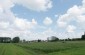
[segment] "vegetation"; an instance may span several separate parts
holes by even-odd
[[[20,38],[18,37],[14,37],[11,41],[11,38],[7,37],[1,37],[0,40],[1,44],[0,42],[0,55],[85,55],[85,51],[84,53],[85,49],[85,40],[84,42],[85,38],[85,33],[84,36],[83,34],[81,38],[76,38],[72,39],[68,38],[69,39],[61,39],[61,40],[58,38],[54,36],[52,36],[48,38],[47,37],[47,41],[39,40],[41,39],[30,41],[28,41],[24,40],[20,42]]]
[[[66,41],[64,44],[61,40],[61,43],[60,41],[58,42],[43,42],[29,43],[7,43],[9,44],[5,43],[0,43],[0,55],[85,55],[85,41]]]
[[[85,40],[85,35],[82,35],[81,39],[84,40]]]
[[[11,39],[10,37],[0,37],[0,43],[10,43]]]
[[[14,42],[12,43],[19,43],[20,39],[19,37],[14,37],[12,41]]]

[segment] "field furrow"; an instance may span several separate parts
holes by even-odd
[[[69,42],[69,41],[64,43],[60,42],[47,42],[33,43],[15,43],[17,44],[11,43],[0,43],[0,55],[85,55],[85,41],[73,41]]]

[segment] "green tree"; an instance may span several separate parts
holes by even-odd
[[[19,43],[20,39],[18,36],[13,38],[13,43]]]
[[[84,40],[85,40],[85,35],[82,35],[81,39]]]
[[[40,38],[39,40],[38,38],[38,42],[41,42]]]

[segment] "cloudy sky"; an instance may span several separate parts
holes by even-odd
[[[47,39],[47,37],[54,36],[55,36],[61,39],[66,38],[74,38],[78,37],[77,38],[81,37],[81,36],[85,30],[85,0],[0,0],[0,36],[3,37],[5,36],[13,38],[13,37],[18,36],[22,39],[30,40],[41,39]]]

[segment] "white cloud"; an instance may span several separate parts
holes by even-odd
[[[77,22],[82,23],[84,23],[85,21],[85,15],[80,15],[78,16],[77,17]]]
[[[9,22],[0,22],[0,29],[8,29],[9,27]]]
[[[68,15],[70,14],[66,14],[59,16],[59,19],[57,21],[57,23],[58,27],[62,27],[60,28],[66,27],[71,19],[73,19]]]
[[[12,0],[0,0],[0,8],[1,6],[3,10],[6,10],[12,8],[14,6],[14,2],[13,4]]]
[[[51,8],[52,8],[52,1],[50,0],[0,0],[0,36],[3,37],[7,37],[5,36],[9,37],[13,37],[12,38],[16,36],[20,36],[21,39],[26,39],[30,38],[31,40],[31,38],[35,39],[35,35],[36,36],[39,36],[37,37],[36,38],[39,38],[40,33],[39,35],[39,33],[37,34],[32,34],[34,33],[30,31],[35,28],[37,27],[35,26],[39,26],[36,20],[34,19],[33,19],[30,21],[26,19],[22,18],[16,17],[12,11],[11,10],[12,7],[14,7],[15,3],[23,6],[31,10],[38,11],[46,11]],[[51,19],[46,20],[50,22],[47,24],[51,24],[52,23]],[[44,27],[41,26],[37,28],[42,28],[40,29],[45,28],[43,29],[47,28],[43,26]]]
[[[65,22],[57,22],[58,26],[62,28],[66,27],[67,25],[67,23]]]
[[[31,10],[40,11],[45,11],[51,8],[52,8],[52,1],[50,0],[13,0],[14,2],[27,8]]]
[[[0,13],[4,12],[3,11],[2,7],[0,5]]]
[[[53,21],[50,19],[52,18],[46,17],[43,22],[45,25],[51,25]]]
[[[68,25],[67,29],[67,33],[68,31],[70,33],[75,31],[76,27],[72,25]]]
[[[33,25],[37,25],[38,24],[36,20],[34,19],[32,19],[32,23]]]
[[[82,12],[80,8],[82,8],[76,5],[75,4],[72,8],[68,9],[67,14],[70,14],[72,16],[77,16],[82,14]]]
[[[36,38],[42,39],[46,39],[46,38],[51,36],[53,35],[57,36],[57,32],[55,32],[51,29],[48,29],[44,31],[40,33],[35,33],[31,32],[31,29],[36,28],[36,25],[38,25],[37,21],[34,19],[32,19],[32,21],[27,20],[27,19],[16,17],[12,11],[11,10],[12,6],[13,8],[15,4],[18,4],[31,10],[38,11],[46,11],[51,8],[52,8],[52,1],[50,0],[0,0],[0,36],[3,36],[1,37],[6,36],[11,37],[20,36],[21,38],[32,39],[38,39]],[[70,25],[70,23],[72,20],[76,20],[74,21],[77,22],[79,25],[84,26],[83,28],[85,28],[85,20],[84,16],[85,18],[84,12],[85,14],[85,0],[83,0],[83,5],[81,6],[74,5],[76,6],[74,6],[69,9],[68,10],[64,15],[59,16],[59,18],[57,22],[60,27],[67,27],[67,31],[70,32],[74,32],[74,31],[76,28],[76,26]],[[50,19],[52,18],[46,17],[43,23],[46,25],[51,25],[53,21]],[[42,27],[44,28],[46,29],[46,27]],[[65,36],[64,34],[61,36]]]
[[[16,18],[14,22],[14,25],[19,29],[23,30],[27,30],[33,28],[36,24],[36,22],[33,18],[32,22],[27,21],[29,20],[18,18]]]
[[[29,34],[30,30],[35,27],[36,27],[37,23],[38,22],[34,19],[31,20],[33,21],[28,21],[27,19],[21,18],[16,17],[14,14],[11,10],[12,7],[14,7],[14,4],[12,0],[0,0],[0,36],[5,37],[5,36],[10,37],[21,36],[22,37],[23,35],[23,39],[25,34],[27,35],[28,34]],[[27,33],[27,34],[26,34],[26,33]]]
[[[46,40],[48,38],[46,37],[56,36],[57,35],[56,32],[54,32],[51,28],[47,28],[49,29],[43,31],[43,32],[34,33],[30,33],[30,37],[27,38],[29,38],[33,40],[33,39],[39,39]],[[34,37],[35,37],[36,38],[34,38]]]
[[[85,29],[85,24],[84,26],[85,20],[85,0],[83,0],[82,5],[81,6],[75,5],[73,7],[69,8],[65,14],[59,16],[59,19],[57,21],[58,26],[61,26],[60,22],[61,24],[62,22],[62,26],[64,26],[68,27],[70,24],[75,25],[76,28],[78,25],[78,28],[82,28]],[[73,20],[74,22],[77,24],[73,24]],[[64,23],[65,25],[63,25]],[[66,25],[66,24],[67,24],[68,25]]]

